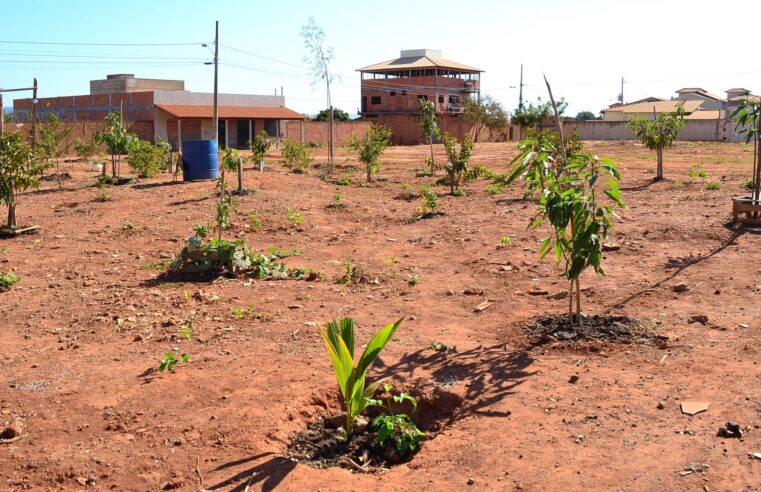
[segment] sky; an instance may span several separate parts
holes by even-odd
[[[0,0],[0,88],[28,87],[37,76],[40,97],[88,94],[90,80],[103,78],[110,73],[134,73],[137,77],[183,79],[187,90],[211,92],[213,88],[213,67],[205,64],[213,58],[210,50],[214,37],[214,21],[220,21],[219,92],[259,94],[273,94],[282,88],[289,108],[312,115],[326,106],[325,85],[311,83],[303,57],[307,54],[300,31],[312,16],[326,34],[325,45],[335,49],[330,70],[339,76],[332,87],[333,106],[356,114],[360,99],[360,75],[355,69],[398,57],[400,49],[441,49],[443,57],[482,69],[482,92],[502,102],[507,111],[517,107],[521,63],[524,67],[524,100],[548,99],[542,77],[545,73],[556,97],[564,97],[569,103],[566,115],[588,110],[596,113],[617,100],[623,76],[625,102],[652,96],[670,98],[681,87],[701,87],[724,97],[724,90],[740,86],[761,94],[761,60],[755,21],[761,14],[760,0],[729,0],[722,2],[699,0],[550,0],[396,1],[260,1],[132,0],[127,2],[38,0],[23,3]],[[30,93],[5,93],[4,106],[11,106],[14,98],[32,97]]]

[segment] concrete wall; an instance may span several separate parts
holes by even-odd
[[[95,95],[117,93],[142,92],[157,90],[167,90],[184,91],[184,81],[180,80],[149,79],[135,78],[112,78],[110,79],[90,81],[90,94]]]
[[[635,136],[626,126],[626,122],[622,121],[568,121],[563,123],[564,131],[568,133],[577,133],[582,140],[637,140]],[[677,140],[690,141],[740,141],[740,137],[734,134],[734,122],[729,120],[686,120]]]

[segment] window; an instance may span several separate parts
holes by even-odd
[[[427,101],[428,100],[428,96],[426,95],[419,95],[418,98],[418,100],[423,100]]]
[[[404,96],[408,95],[407,94],[407,91],[402,91],[401,95]]]
[[[390,91],[389,95],[392,96],[396,96],[396,92],[394,91]]]
[[[438,102],[443,104],[444,102],[444,96],[439,96],[438,98]]]
[[[381,103],[381,97],[379,96],[371,96],[371,105],[380,105]]]
[[[449,96],[449,103],[452,104],[459,104],[460,101],[459,96]]]

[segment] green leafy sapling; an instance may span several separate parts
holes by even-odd
[[[586,268],[591,267],[599,274],[604,274],[602,267],[602,247],[611,229],[614,212],[611,204],[627,208],[621,198],[618,183],[622,176],[612,162],[587,153],[567,152],[562,132],[557,139],[551,138],[544,132],[538,132],[519,143],[521,154],[511,162],[512,170],[508,178],[508,183],[521,178],[534,196],[538,195],[538,211],[529,226],[536,228],[546,221],[552,226],[552,234],[540,243],[539,254],[542,259],[553,251],[557,266],[563,265],[563,274],[569,282],[569,316],[578,321],[581,315],[580,276]],[[600,189],[610,202],[605,203],[600,200]],[[576,290],[576,309],[573,308],[574,286]]]
[[[433,145],[434,141],[440,137],[440,128],[438,127],[434,102],[426,99],[419,98],[420,107],[419,124],[422,131],[422,137],[430,148],[430,158],[427,160],[430,167],[430,174],[434,175],[436,168]]]
[[[354,360],[355,346],[355,324],[353,318],[344,318],[339,321],[333,320],[324,328],[319,329],[329,354],[343,399],[346,413],[345,436],[348,441],[351,437],[357,417],[371,404],[374,394],[382,382],[376,381],[367,385],[366,376],[369,368],[400,326],[404,317],[380,329],[371,339],[355,364]]]
[[[186,363],[190,362],[190,358],[188,354],[182,353],[179,358],[173,352],[167,352],[161,360],[160,359],[158,370],[161,372],[166,371],[170,372],[174,372],[176,365],[181,362]]]
[[[391,129],[385,125],[371,124],[364,136],[360,139],[353,135],[350,147],[359,154],[359,159],[366,167],[367,182],[371,182],[373,176],[380,170],[380,157],[391,142]]]
[[[641,117],[634,117],[628,121],[627,126],[635,135],[648,149],[656,151],[657,159],[657,167],[656,180],[663,180],[663,151],[672,147],[673,144],[685,123],[684,117],[685,113],[683,106],[679,106],[675,112],[655,114],[655,107],[654,110],[654,115],[652,120]]]
[[[446,134],[443,139],[448,158],[448,161],[445,168],[449,179],[450,189],[450,193],[455,194],[459,187],[464,175],[468,169],[468,165],[472,152],[473,146],[473,142],[469,134],[463,138],[459,151],[457,148],[458,140]]]
[[[272,142],[268,134],[265,130],[260,130],[252,141],[249,141],[249,146],[252,152],[252,158],[259,171],[264,171],[265,158],[268,151],[272,147]]]

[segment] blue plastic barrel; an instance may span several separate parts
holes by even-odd
[[[216,140],[192,140],[183,142],[182,150],[183,170],[183,181],[188,181],[217,179],[219,174],[218,161],[218,146]]]

